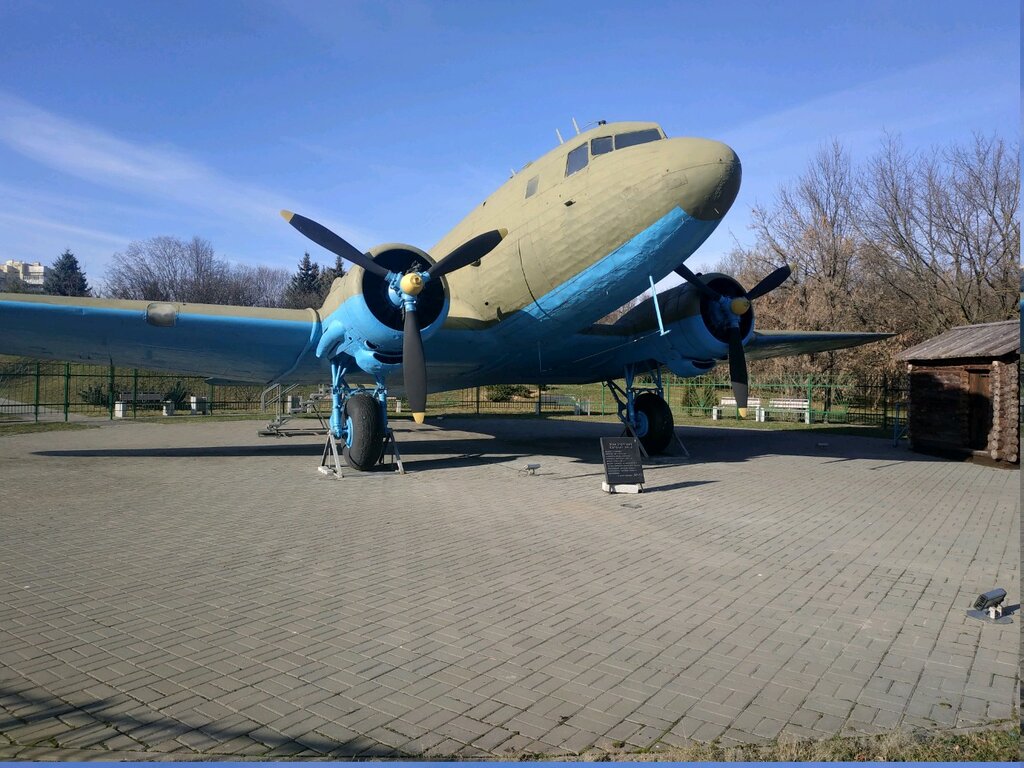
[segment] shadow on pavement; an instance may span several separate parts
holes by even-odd
[[[617,423],[540,419],[451,418],[419,428],[401,420],[392,424],[403,460],[420,468],[436,468],[499,463],[527,457],[559,456],[588,465],[601,466],[600,437],[620,435]],[[912,452],[904,446],[894,447],[888,439],[831,433],[826,430],[750,430],[683,426],[675,430],[691,455],[688,463],[739,462],[766,455],[822,457],[837,462],[868,459],[897,463],[909,461],[938,462],[947,460]],[[60,457],[160,458],[237,457],[316,457],[323,444],[317,441],[288,442],[298,438],[254,438],[254,443],[219,446],[149,447],[133,448],[59,449],[35,451],[34,455]],[[651,464],[688,461],[680,456],[657,457]]]
[[[249,735],[259,727],[257,723],[220,727],[216,721],[194,727],[150,709],[153,717],[139,717],[117,712],[115,708],[138,705],[127,695],[97,699],[84,704],[72,704],[56,698],[47,698],[13,690],[0,686],[0,732],[13,742],[14,747],[39,747],[78,749],[94,749],[105,755],[114,755],[101,746],[104,740],[127,737],[139,743],[137,747],[117,746],[120,751],[149,751],[148,744],[156,745],[189,734],[201,734],[216,744],[189,752],[185,742],[172,754],[176,757],[231,755],[244,745],[233,740],[241,739],[266,747],[266,754],[246,752],[246,757],[287,757],[293,754],[312,751],[325,756],[369,759],[419,756],[403,752],[354,733],[351,739],[339,741],[315,732],[291,735],[260,727],[258,739]],[[83,738],[87,731],[94,731],[94,742]],[[154,756],[167,754],[166,750],[152,750]],[[66,728],[66,734],[61,733],[61,725]],[[50,729],[44,727],[52,721]]]

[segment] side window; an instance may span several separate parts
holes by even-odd
[[[539,176],[534,176],[528,180],[526,187],[525,198],[528,198],[535,194],[537,190],[539,182]]]
[[[570,151],[567,158],[566,176],[571,175],[586,167],[588,162],[588,146],[586,143]]]
[[[591,142],[591,154],[595,156],[613,151],[613,140],[611,136],[594,138]]]

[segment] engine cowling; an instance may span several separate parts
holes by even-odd
[[[402,364],[403,318],[401,301],[384,278],[356,266],[335,283],[321,310],[323,332],[317,348],[317,356],[333,358],[343,353],[353,357],[360,368],[368,373],[385,372]],[[417,308],[422,337],[426,340],[443,325],[450,307],[447,281],[442,277],[428,281],[418,297]],[[434,264],[434,260],[421,249],[406,244],[386,243],[367,251],[375,262],[392,272],[423,271]]]

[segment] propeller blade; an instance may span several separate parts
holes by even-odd
[[[432,278],[437,278],[466,266],[482,258],[491,252],[502,240],[507,234],[507,229],[499,229],[487,232],[477,236],[462,244],[427,270],[427,274]]]
[[[387,278],[388,270],[377,264],[367,255],[357,249],[338,235],[320,224],[306,217],[282,209],[281,214],[292,226],[309,239],[329,251],[376,275]]]
[[[710,299],[717,300],[721,298],[721,295],[702,282],[683,262],[676,267],[674,271],[697,289],[701,293]]]
[[[426,371],[422,340],[416,310],[406,309],[405,314],[403,340],[403,362],[404,382],[409,405],[416,423],[423,423],[425,415],[426,401]]]
[[[792,271],[790,265],[785,265],[775,270],[764,278],[747,293],[746,297],[751,300],[758,298],[766,294],[780,286],[784,281],[790,277]]]
[[[741,333],[738,326],[731,326],[729,330],[729,358],[730,378],[740,418],[745,418],[747,414],[748,394],[748,375]]]

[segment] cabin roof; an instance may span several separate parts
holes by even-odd
[[[955,327],[938,336],[923,342],[900,353],[897,357],[904,361],[917,361],[971,358],[996,358],[1020,352],[1021,325],[1016,319],[1001,322]]]

